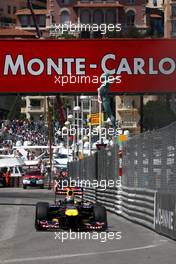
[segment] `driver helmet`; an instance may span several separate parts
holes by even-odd
[[[74,205],[74,197],[72,196],[67,196],[65,199],[65,204],[68,205]]]

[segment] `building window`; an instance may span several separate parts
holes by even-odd
[[[135,0],[128,0],[128,4],[135,4]]]
[[[104,21],[103,16],[103,12],[100,10],[96,10],[93,15],[93,19],[94,23],[99,25],[103,23],[104,22],[103,19]]]
[[[27,27],[28,25],[28,17],[26,15],[22,15],[21,17],[20,15],[20,20],[22,28],[23,27]]]
[[[31,27],[34,27],[35,25],[33,17],[30,15],[29,18],[29,23]]]
[[[29,101],[31,102],[30,103],[31,107],[40,108],[41,106],[41,100],[33,99]]]
[[[39,18],[39,26],[41,27],[45,27],[46,25],[46,19],[45,15],[40,15]]]
[[[51,19],[53,24],[56,23],[55,18],[52,14]]]
[[[12,23],[14,24],[15,23],[14,19],[6,17],[0,17],[0,21],[3,23],[9,23],[7,24]]]
[[[173,21],[172,24],[172,34],[175,38],[176,36],[176,21]]]
[[[64,24],[68,23],[70,20],[68,11],[62,11],[61,16],[61,23]]]
[[[15,5],[13,8],[13,14],[15,14],[17,9]]]
[[[127,25],[132,26],[134,26],[135,19],[135,15],[134,11],[131,10],[127,12],[127,18],[126,16]]]
[[[156,6],[157,6],[157,0],[153,0],[153,5]]]
[[[7,10],[8,14],[11,14],[11,6],[8,5]]]
[[[61,0],[61,4],[64,5],[69,5],[70,4],[70,0]]]
[[[176,6],[172,6],[172,16],[175,17],[176,15]]]
[[[82,12],[81,10],[80,19],[81,24],[82,23],[89,24],[91,21],[91,14],[89,10],[83,10]]]
[[[116,12],[115,14],[114,10],[108,10],[106,13],[106,23],[109,24],[115,24],[116,22]]]

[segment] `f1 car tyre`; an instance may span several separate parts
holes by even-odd
[[[27,186],[25,185],[23,185],[23,189],[27,189]]]
[[[49,203],[45,202],[38,202],[36,205],[36,213],[35,222],[35,226],[36,230],[41,230],[40,226],[38,224],[38,219],[39,221],[46,220],[48,216]]]
[[[40,189],[44,189],[44,185],[42,185],[41,184]]]
[[[104,227],[106,230],[107,226],[107,215],[106,208],[104,206],[97,204],[96,203],[93,207],[94,220],[98,222],[103,222],[105,223]]]

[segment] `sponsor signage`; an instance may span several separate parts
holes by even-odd
[[[115,94],[122,93],[161,93],[176,92],[176,87],[175,83],[176,77],[176,40],[158,39],[123,39],[113,40],[109,39],[93,40],[80,40],[0,40],[0,77],[1,83],[0,88],[0,92],[5,92],[48,93],[89,93],[96,94],[99,86],[103,84],[102,73],[108,73],[111,78],[110,92]]]
[[[100,118],[100,114],[98,113],[94,113],[93,115],[92,113],[90,117],[90,114],[87,114],[87,120],[88,120],[87,124],[89,127],[91,123],[92,126],[96,126],[99,125]],[[101,113],[102,125],[104,125],[104,113]]]
[[[176,239],[176,194],[166,193],[157,192],[156,194],[155,209],[155,227],[156,231],[160,233],[168,236],[174,239]]]

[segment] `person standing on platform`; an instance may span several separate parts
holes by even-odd
[[[8,171],[5,173],[6,187],[10,187],[10,180],[11,174],[10,170],[6,170]]]

